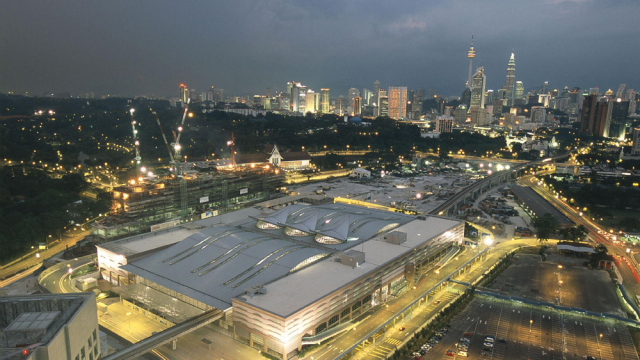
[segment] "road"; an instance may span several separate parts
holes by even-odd
[[[40,284],[52,293],[65,293],[76,292],[70,285],[69,273],[68,268],[75,269],[92,261],[88,255],[84,257],[78,258],[56,265],[59,268],[44,276]]]
[[[50,244],[49,248],[45,250],[34,250],[19,259],[0,268],[0,279],[6,279],[0,282],[0,287],[4,286],[25,276],[22,272],[26,269],[30,269],[32,272],[45,260],[61,252],[74,245],[85,237],[85,236],[90,234],[90,231],[84,231],[71,235],[63,235],[61,240],[57,240]],[[39,258],[35,257],[37,252],[40,256]],[[11,275],[13,277],[6,278]]]
[[[607,240],[605,237],[598,233],[599,230],[603,230],[598,224],[586,217],[580,215],[580,211],[572,207],[549,191],[544,185],[539,185],[538,179],[532,176],[528,176],[520,179],[519,181],[521,185],[530,186],[539,194],[571,220],[578,225],[584,225],[589,231],[589,236],[597,242],[605,244],[610,254],[621,258],[630,260],[626,251],[628,247],[615,244]],[[623,283],[627,291],[632,295],[640,295],[640,281],[636,277],[638,269],[627,266],[620,266],[619,269],[623,279]]]

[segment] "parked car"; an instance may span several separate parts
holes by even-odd
[[[491,352],[483,350],[483,351],[480,352],[480,355],[483,356],[491,356]]]
[[[466,357],[468,357],[468,355],[467,351],[458,351],[457,356]]]
[[[447,350],[446,355],[449,356],[456,356],[456,352],[451,350]]]

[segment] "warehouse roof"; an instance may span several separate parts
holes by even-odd
[[[445,246],[455,239],[463,239],[463,226],[455,231],[451,230],[463,222],[459,220],[430,216],[423,220],[413,220],[395,230],[407,234],[407,241],[397,245],[384,241],[381,235],[355,248],[365,254],[365,262],[356,267],[349,267],[334,261],[323,261],[266,285],[267,293],[251,297],[247,296],[240,296],[235,299],[285,318],[290,316],[331,293],[368,274],[422,245],[428,243],[428,247]]]

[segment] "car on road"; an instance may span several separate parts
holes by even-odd
[[[450,356],[456,356],[456,352],[451,350],[447,350],[447,353],[446,351],[445,355]]]
[[[440,304],[441,300],[437,300],[433,303],[436,305]]]
[[[463,335],[463,336],[468,337],[472,337],[473,335],[473,333],[469,332],[465,332]]]
[[[397,330],[401,332],[405,330],[405,327],[401,327]]]

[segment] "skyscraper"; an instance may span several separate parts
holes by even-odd
[[[179,98],[183,105],[184,107],[186,103],[189,96],[188,91],[188,90],[185,84],[180,84],[180,87]]]
[[[315,98],[318,94],[316,94],[313,90],[309,89],[308,89],[306,94],[305,101],[305,113],[310,112],[314,114],[317,110],[315,106],[316,103]]]
[[[362,104],[362,99],[359,95],[354,98],[353,115],[359,115],[361,114]]]
[[[541,91],[541,94],[548,94],[549,90],[549,82],[547,81],[546,80],[543,84]]]
[[[435,98],[437,96],[436,94],[436,90],[434,89],[429,89],[429,97],[427,98],[431,99]]]
[[[372,94],[372,91],[368,89],[364,88],[362,92],[362,105],[370,105],[370,98]]]
[[[291,106],[290,110],[294,112],[299,112],[300,88],[295,84],[291,87],[290,92],[290,96]]]
[[[406,118],[407,91],[407,87],[397,87],[389,86],[389,117],[395,119]]]
[[[325,114],[329,113],[330,107],[330,89],[328,88],[322,88],[321,91],[321,112]]]
[[[472,79],[471,92],[470,109],[484,109],[485,105],[485,101],[484,97],[486,82],[486,78],[483,67],[480,67],[474,75]]]
[[[485,105],[493,105],[494,103],[495,98],[494,97],[494,91],[490,89],[485,92]]]
[[[355,98],[356,97],[360,96],[360,92],[359,89],[355,88],[350,88],[348,91],[348,98],[349,106],[353,107],[353,102]]]
[[[469,50],[467,55],[469,59],[469,65],[468,78],[467,82],[466,87],[470,87],[472,84],[472,62],[474,57],[476,56],[473,44],[473,35],[472,33],[472,38],[470,50]]]
[[[627,119],[629,111],[629,101],[624,101],[620,98],[610,100],[612,107],[610,114],[607,118],[607,123],[609,123],[609,131],[608,136],[622,141],[625,137],[626,131]]]
[[[508,63],[506,81],[505,86],[504,84],[504,89],[506,89],[506,94],[508,102],[508,105],[512,105],[515,97],[515,62],[514,53],[512,53]]]
[[[623,98],[625,96],[626,88],[626,84],[621,84],[619,87],[619,88],[616,93],[616,98]]]
[[[382,89],[380,92],[379,99],[380,102],[379,107],[379,116],[389,116],[389,99],[385,91],[384,93]]]
[[[524,95],[524,89],[523,82],[521,81],[516,81],[515,88],[515,93],[514,101],[520,99],[522,99]]]

